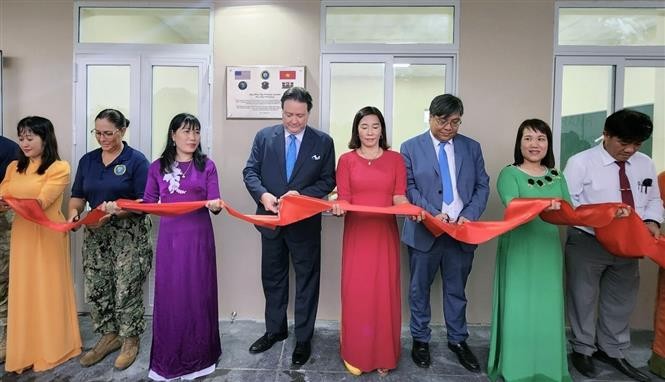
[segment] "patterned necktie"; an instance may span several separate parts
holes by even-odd
[[[287,149],[286,158],[286,178],[288,182],[291,177],[294,167],[296,160],[297,154],[296,139],[295,135],[291,134],[287,137],[289,137],[289,144]]]
[[[440,142],[439,147],[439,166],[442,184],[443,194],[443,202],[447,204],[452,203],[453,199],[453,191],[451,177],[448,163],[448,159],[445,150],[445,145],[449,142]]]
[[[622,202],[634,208],[635,206],[630,184],[626,174],[625,167],[626,162],[616,161],[615,162],[619,167],[619,179]]]

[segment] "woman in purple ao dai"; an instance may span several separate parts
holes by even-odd
[[[169,126],[166,147],[160,158],[150,165],[143,202],[150,203],[159,202],[163,203],[208,200],[206,207],[183,215],[161,217],[156,249],[155,286],[152,342],[149,377],[154,380],[160,381],[178,378],[189,380],[212,373],[221,354],[218,320],[218,307],[215,242],[209,210],[215,213],[221,212],[222,204],[220,198],[217,171],[214,163],[202,153],[200,142],[200,123],[196,117],[185,113],[174,116]]]

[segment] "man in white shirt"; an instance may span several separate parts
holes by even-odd
[[[566,245],[567,314],[572,330],[572,363],[579,372],[588,377],[595,377],[597,373],[593,358],[609,364],[626,375],[638,381],[650,381],[649,377],[635,368],[626,360],[623,352],[630,346],[630,333],[629,320],[635,306],[639,283],[638,259],[614,256],[602,247],[590,227],[569,227]],[[622,202],[630,207],[619,211],[618,216],[636,212],[654,236],[659,236],[664,213],[654,164],[650,158],[638,151],[642,143],[652,135],[653,127],[651,119],[643,113],[626,109],[615,112],[605,120],[602,144],[579,153],[570,158],[564,172],[574,206],[610,202]]]

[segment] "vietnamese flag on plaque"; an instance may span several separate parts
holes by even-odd
[[[296,71],[280,71],[279,74],[279,79],[282,80],[294,80],[296,77]]]

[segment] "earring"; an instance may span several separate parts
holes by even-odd
[[[176,146],[175,142],[172,142],[172,146],[175,147]]]

